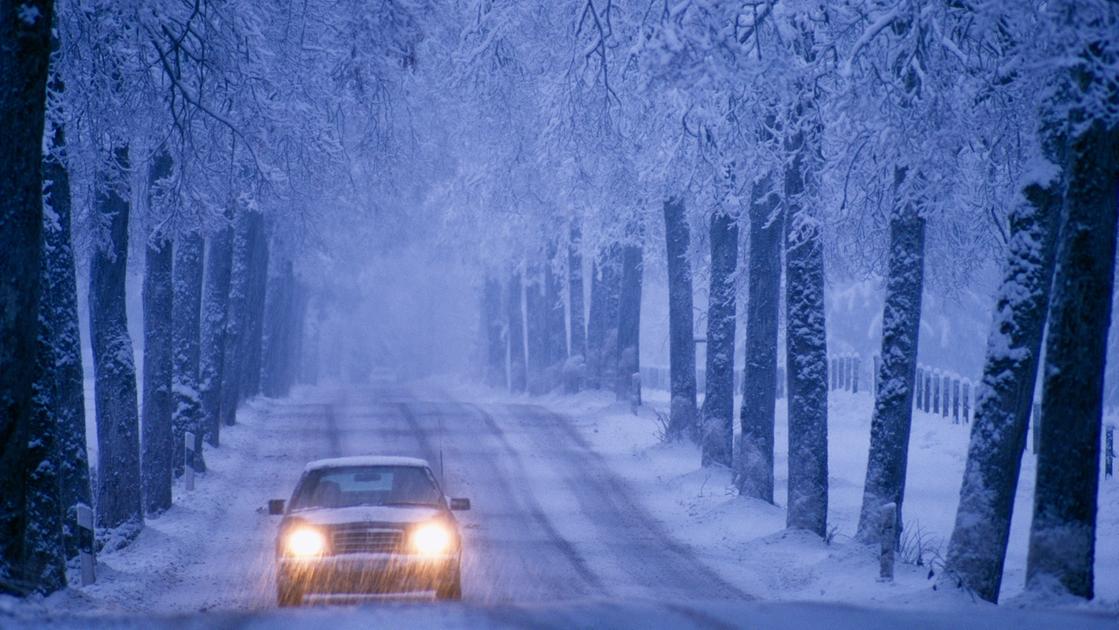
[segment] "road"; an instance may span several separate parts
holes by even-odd
[[[0,627],[111,628],[436,627],[569,628],[573,627],[800,628],[984,627],[1023,630],[1054,627],[1109,628],[1116,620],[1113,614],[966,607],[941,611],[861,608],[834,604],[760,602],[722,578],[660,525],[625,484],[586,443],[572,419],[531,404],[478,404],[455,399],[433,388],[385,384],[356,387],[315,388],[290,400],[258,401],[223,437],[223,448],[207,452],[211,467],[194,492],[178,496],[173,510],[151,521],[136,541],[102,560],[98,584],[69,592],[69,599],[6,617],[0,600]],[[287,498],[307,460],[354,454],[418,455],[443,468],[447,493],[472,499],[473,510],[459,514],[464,530],[463,603],[434,602],[431,595],[366,598],[314,598],[301,610],[275,608],[273,543],[278,520],[263,509],[269,498]]]
[[[112,558],[92,593],[117,609],[130,612],[257,611],[275,608],[273,542],[278,519],[262,512],[269,498],[287,498],[306,462],[317,458],[362,454],[397,454],[424,457],[438,472],[442,454],[446,492],[472,499],[472,511],[459,514],[464,538],[463,583],[465,602],[478,605],[549,603],[593,599],[659,601],[713,600],[742,601],[752,598],[718,576],[663,530],[627,487],[584,442],[570,420],[533,404],[476,404],[455,400],[438,391],[387,384],[357,387],[322,388],[296,399],[269,402],[266,410],[229,433],[232,442],[210,453],[214,469],[199,481],[199,495],[176,509],[177,524],[168,531],[158,518],[150,522],[141,539]],[[310,606],[353,602],[344,598],[311,598]],[[427,595],[391,598],[395,601],[431,600]],[[222,465],[221,458],[236,455],[236,466]],[[205,499],[211,488],[222,488]]]
[[[464,599],[477,603],[542,602],[593,597],[663,600],[710,599],[744,600],[750,598],[700,562],[659,526],[626,486],[583,441],[570,420],[535,405],[478,405],[457,401],[436,393],[389,385],[338,391],[335,399],[324,406],[317,424],[308,416],[303,440],[322,445],[312,457],[380,453],[414,455],[427,459],[438,470],[442,459],[447,493],[472,499],[473,510],[460,516],[464,526]]]

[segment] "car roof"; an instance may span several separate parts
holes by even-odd
[[[322,459],[309,462],[305,467],[305,471],[309,471],[328,468],[360,466],[405,466],[430,468],[430,464],[426,460],[412,457],[374,455],[365,455],[363,456],[352,456]]]

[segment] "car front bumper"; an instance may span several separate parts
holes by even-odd
[[[349,554],[306,559],[282,557],[278,559],[278,581],[283,585],[296,588],[305,593],[383,593],[433,590],[455,581],[459,568],[458,555],[423,556],[410,554],[369,554]]]

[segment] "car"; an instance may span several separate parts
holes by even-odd
[[[280,606],[298,606],[310,594],[376,594],[433,591],[439,600],[461,600],[462,592],[461,564],[462,548],[461,532],[453,511],[470,510],[470,499],[447,497],[426,459],[390,456],[358,456],[317,460],[307,464],[287,504],[281,499],[269,500],[269,513],[282,516],[276,539],[277,601]]]

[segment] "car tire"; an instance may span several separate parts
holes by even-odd
[[[279,607],[297,607],[302,605],[303,595],[302,589],[295,585],[280,582],[277,588],[277,603]]]
[[[462,599],[461,576],[460,570],[456,569],[452,578],[446,582],[438,586],[436,590],[436,597],[438,600],[451,601],[458,601]]]

